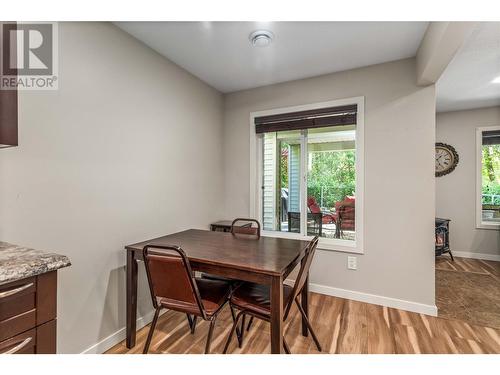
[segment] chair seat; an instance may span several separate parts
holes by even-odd
[[[200,296],[207,315],[211,316],[219,310],[222,305],[224,305],[228,298],[230,291],[230,284],[224,281],[199,278],[196,278],[196,281]],[[170,309],[200,316],[200,311],[197,305],[192,303],[177,300],[173,300],[166,298],[161,298],[158,302],[164,307]]]
[[[270,288],[269,286],[253,283],[245,282],[237,288],[233,293],[230,300],[232,304],[240,310],[247,310],[265,316],[270,316],[271,303],[270,298]],[[283,307],[285,307],[292,294],[293,288],[285,284],[283,286]]]
[[[230,283],[234,283],[236,280],[217,275],[205,273],[202,273],[201,276],[202,279],[215,280],[222,281]]]

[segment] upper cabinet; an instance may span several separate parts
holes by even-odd
[[[17,89],[3,89],[3,84],[0,90],[0,148],[10,147],[18,145],[18,96]],[[9,65],[9,55],[13,53],[15,57],[17,53],[15,46],[17,45],[10,40],[10,33],[4,33],[4,27],[5,23],[0,23],[1,43],[2,70],[0,73],[0,79],[6,78],[4,74],[4,68]],[[13,76],[11,69],[8,75],[11,80]]]

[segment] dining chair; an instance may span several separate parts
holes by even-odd
[[[236,236],[243,236],[247,238],[252,238],[259,239],[261,235],[261,227],[259,221],[254,219],[237,218],[232,221],[230,233]]]
[[[241,237],[260,239],[260,224],[257,220],[253,219],[248,219],[238,218],[232,221],[230,232],[235,236],[243,236]],[[241,282],[238,280],[232,279],[217,275],[205,273],[202,273],[201,277],[205,279],[220,280],[225,281],[231,283],[232,287],[236,283]]]
[[[230,232],[233,236],[243,237],[251,239],[259,239],[261,230],[260,229],[260,224],[256,219],[251,219],[237,218],[232,221]],[[206,279],[219,280],[225,281],[233,284],[240,281],[220,276],[206,273],[202,273],[201,277]]]
[[[230,232],[233,236],[240,238],[253,239],[260,239],[261,233],[261,227],[259,221],[255,219],[241,218],[237,218],[232,221]],[[216,280],[221,280],[230,283],[231,287],[234,288],[242,281],[216,275],[203,273],[201,278]],[[243,318],[241,329],[237,329],[237,336],[240,347],[241,347],[243,338],[244,328],[244,320]],[[232,319],[235,320],[236,316],[233,308],[231,308]],[[248,323],[247,332],[250,328],[253,320],[253,316]]]
[[[200,317],[210,323],[205,349],[206,354],[210,353],[210,348],[212,336],[218,314],[227,301],[230,291],[229,283],[219,280],[212,280],[196,278],[191,268],[189,260],[183,250],[178,246],[163,246],[150,244],[143,247],[143,255],[150,291],[155,312],[144,348],[143,353],[147,354],[161,309],[167,309],[186,313],[190,322],[191,331],[193,334],[196,317]],[[190,315],[194,316],[192,326]]]
[[[230,232],[235,236],[250,239],[260,239],[261,233],[261,227],[259,221],[255,219],[239,218],[235,218],[232,223]],[[245,318],[243,316],[240,333],[237,329],[237,335],[240,348],[241,347],[245,330]],[[253,317],[251,317],[246,330],[249,331],[251,327],[253,321]],[[232,314],[234,315],[233,309],[231,309]]]
[[[269,322],[271,318],[270,301],[270,290],[269,286],[246,282],[238,287],[231,295],[230,300],[230,307],[239,310],[226,342],[223,354],[227,353],[228,348],[238,324],[239,320],[247,315]],[[297,306],[308,329],[312,336],[318,350],[322,350],[320,343],[302,306],[298,297],[305,285],[311,264],[320,238],[317,235],[310,243],[307,248],[304,260],[301,264],[298,275],[293,287],[283,284],[283,291],[284,311],[283,320],[284,322],[288,317],[294,301]],[[290,354],[290,349],[283,336],[283,345],[286,353]]]

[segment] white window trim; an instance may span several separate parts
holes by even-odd
[[[500,230],[500,224],[496,223],[483,222],[482,217],[482,132],[490,130],[500,130],[500,126],[490,126],[486,127],[480,127],[476,128],[476,228],[481,229]]]
[[[263,143],[261,138],[256,136],[254,119],[257,117],[292,112],[353,104],[357,104],[357,116],[355,145],[356,155],[356,205],[355,218],[356,226],[355,241],[351,241],[339,239],[334,239],[320,238],[318,248],[326,250],[363,254],[364,250],[364,161],[364,96],[355,97],[310,104],[272,109],[263,111],[251,112],[249,124],[250,138],[250,195],[249,199],[250,205],[250,213],[251,217],[261,220],[262,214],[262,208],[260,203],[262,199],[262,175],[261,171],[262,165],[262,151]],[[263,231],[262,236],[301,239],[313,238],[310,236],[303,236],[302,234],[272,231]],[[301,209],[306,204],[307,194],[303,194],[301,201]],[[303,177],[302,184],[306,183]]]

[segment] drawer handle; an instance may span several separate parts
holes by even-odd
[[[22,349],[32,341],[32,337],[29,337],[27,338],[17,345],[13,347],[13,348],[1,354],[13,354],[21,350]]]
[[[33,286],[34,285],[33,283],[29,283],[17,288],[10,290],[2,292],[0,292],[0,299],[8,297],[18,293]]]

